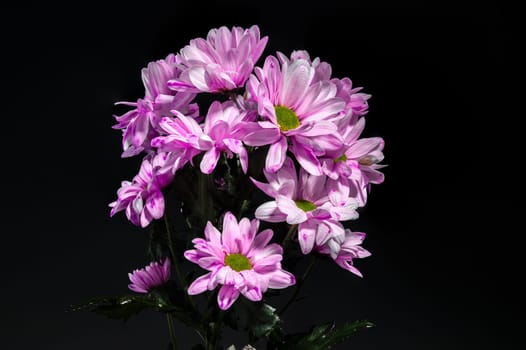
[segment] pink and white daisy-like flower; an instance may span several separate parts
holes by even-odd
[[[337,88],[333,83],[327,80],[315,80],[317,69],[309,60],[302,58],[290,60],[283,55],[279,53],[280,63],[276,57],[270,56],[266,58],[263,68],[255,67],[255,74],[251,75],[247,83],[247,90],[251,99],[257,102],[259,115],[265,120],[259,122],[260,130],[247,135],[245,143],[254,146],[259,146],[262,138],[257,136],[260,131],[266,133],[267,142],[270,146],[266,160],[266,171],[275,172],[281,168],[285,160],[290,140],[292,153],[303,168],[313,175],[321,175],[322,171],[318,158],[328,151],[337,149],[341,147],[341,140],[337,132],[337,127],[334,123],[334,119],[339,116],[345,107],[345,102],[337,96]],[[269,138],[269,130],[275,130],[275,138]],[[253,142],[254,138],[259,142]]]
[[[282,168],[275,173],[263,171],[269,183],[267,184],[252,179],[253,183],[265,193],[274,199],[259,206],[255,212],[256,218],[270,222],[286,222],[291,225],[298,224],[298,240],[303,253],[308,254],[316,244],[322,245],[333,236],[343,235],[344,229],[340,222],[357,218],[358,214],[355,209],[359,206],[357,201],[349,196],[349,188],[336,181],[331,180],[325,176],[313,176],[301,168],[298,179],[293,161],[288,157]]]
[[[182,71],[180,75],[169,81],[170,88],[178,91],[201,92],[221,92],[243,87],[255,64],[260,57],[267,43],[268,37],[260,38],[259,27],[255,25],[246,30],[239,27],[234,27],[230,31],[226,26],[210,30],[206,39],[200,38],[191,40],[189,45],[185,46],[178,55],[181,62]]]
[[[185,114],[195,116],[198,112],[198,108],[196,104],[190,104],[196,94],[183,92],[179,93],[169,89],[167,85],[168,80],[175,78],[181,71],[177,68],[178,62],[177,57],[170,53],[165,59],[149,63],[147,67],[142,69],[142,78],[145,89],[145,95],[143,99],[138,99],[137,102],[120,102],[116,103],[136,107],[121,116],[114,116],[118,122],[113,128],[123,130],[123,157],[133,156],[151,149],[150,142],[154,137],[160,134],[158,123],[163,117],[172,116],[171,110],[178,110]]]
[[[361,206],[365,205],[367,198],[367,193],[370,188],[370,184],[381,184],[384,180],[384,175],[378,170],[386,166],[379,164],[384,158],[383,152],[384,144],[383,139],[379,137],[365,138],[359,138],[365,126],[365,118],[359,117],[350,110],[340,122],[339,130],[345,144],[340,151],[328,153],[321,161],[323,170],[326,175],[333,179],[338,179],[340,178],[356,191],[355,195]]]
[[[246,174],[248,163],[248,157],[247,152],[241,140],[245,134],[244,121],[250,118],[250,112],[238,109],[232,101],[221,102],[215,101],[211,105],[202,127],[192,118],[183,115],[175,111],[177,118],[166,118],[161,121],[160,126],[167,134],[167,136],[160,136],[151,141],[153,146],[165,151],[178,152],[185,157],[190,159],[198,153],[205,152],[199,167],[202,172],[208,174],[212,173],[216,166],[221,152],[225,152],[229,158],[234,154],[238,155],[243,170]]]
[[[321,253],[330,255],[339,266],[361,277],[363,277],[361,273],[357,268],[353,266],[353,259],[369,257],[372,254],[361,246],[366,235],[361,232],[353,232],[349,229],[346,229],[344,236],[339,236],[326,242],[325,244],[316,247],[316,250]]]
[[[165,203],[162,188],[166,187],[173,179],[173,175],[169,172],[161,172],[167,160],[168,156],[166,153],[160,153],[156,155],[150,155],[144,158],[139,172],[133,179],[133,181],[123,181],[117,193],[117,200],[109,204],[111,208],[110,216],[114,215],[118,212],[124,210],[128,219],[134,224],[143,228],[149,225],[152,220],[161,218],[164,213]]]
[[[154,289],[163,285],[170,279],[170,259],[166,258],[162,263],[156,262],[152,262],[144,268],[135,270],[131,273],[127,274],[131,283],[128,286],[129,289],[138,293],[149,293]]]
[[[335,78],[331,80],[337,87],[338,91],[337,96],[343,99],[346,103],[346,111],[351,110],[353,116],[362,116],[368,113],[369,106],[367,101],[371,98],[370,94],[360,92],[363,88],[361,87],[353,88],[352,81],[348,78],[339,79]]]
[[[331,78],[332,72],[332,67],[326,62],[321,61],[318,56],[313,60],[311,60],[309,53],[303,50],[298,50],[291,53],[291,61],[302,59],[306,60],[311,63],[315,70],[315,74],[313,80],[314,82],[328,80],[335,84],[337,88],[337,93],[336,95],[344,100],[346,104],[345,110],[352,110],[353,115],[360,116],[367,114],[368,110],[368,105],[367,101],[372,95],[360,92],[364,88],[360,87],[353,88],[352,81],[348,78],[339,79],[337,78]],[[286,57],[278,53],[280,55],[280,60],[286,60]]]
[[[282,269],[281,264],[283,249],[279,244],[268,244],[273,236],[272,230],[267,229],[257,234],[260,222],[256,219],[251,221],[246,218],[241,219],[238,224],[236,218],[228,211],[223,218],[223,232],[219,232],[209,221],[205,229],[205,239],[197,238],[193,240],[195,249],[186,251],[184,255],[187,259],[210,272],[196,279],[189,287],[188,294],[194,295],[215,289],[218,285],[222,285],[218,294],[218,304],[221,309],[226,310],[237,300],[240,294],[252,301],[258,301],[262,299],[262,295],[268,288],[275,289],[282,289],[295,284],[295,277],[290,273]]]

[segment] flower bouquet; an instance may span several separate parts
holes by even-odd
[[[306,51],[294,51],[288,56],[280,52],[266,57],[262,66],[256,66],[265,49],[269,37],[262,37],[256,25],[247,29],[222,27],[210,30],[206,38],[195,38],[178,53],[148,64],[141,72],[146,94],[135,102],[117,102],[131,108],[116,119],[115,129],[122,130],[123,157],[142,156],[142,165],[132,181],[123,181],[111,206],[111,216],[123,211],[131,223],[145,229],[149,235],[148,258],[152,263],[129,274],[131,294],[96,298],[75,306],[74,310],[88,310],[113,318],[125,319],[147,308],[166,314],[169,331],[169,349],[178,349],[178,323],[193,328],[201,341],[191,349],[225,349],[229,344],[221,344],[225,326],[245,333],[244,348],[263,347],[270,349],[326,349],[345,340],[358,329],[372,326],[368,321],[316,325],[302,333],[286,334],[284,312],[300,297],[300,291],[315,261],[326,258],[357,276],[362,276],[353,261],[371,254],[361,246],[366,234],[350,230],[346,222],[358,219],[358,210],[366,204],[371,184],[382,183],[383,140],[377,137],[361,138],[370,96],[353,87],[351,80],[332,77],[331,66],[318,58],[312,59]],[[293,289],[286,301],[278,298],[284,289]]]

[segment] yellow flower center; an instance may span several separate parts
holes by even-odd
[[[241,254],[235,253],[226,256],[224,260],[225,265],[229,266],[234,270],[238,272],[240,271],[253,269],[252,268],[252,266],[248,258]]]
[[[298,117],[295,112],[288,108],[283,106],[275,106],[275,112],[278,124],[282,132],[294,129],[300,126],[300,122]]]

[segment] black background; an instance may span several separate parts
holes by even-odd
[[[340,349],[519,349],[518,334],[522,329],[519,281],[523,278],[520,239],[525,230],[517,224],[523,208],[520,138],[510,136],[521,113],[509,109],[512,99],[520,97],[511,83],[517,79],[512,63],[518,62],[517,22],[506,17],[514,11],[489,3],[466,4],[439,2],[343,2],[327,0],[315,4],[275,2],[228,1],[211,3],[177,1],[111,4],[71,2],[65,5],[42,4],[2,5],[0,26],[2,39],[2,141],[3,145],[2,276],[1,344],[3,349],[165,349],[168,339],[163,316],[149,311],[124,323],[85,313],[67,313],[69,306],[94,296],[127,293],[127,272],[146,263],[146,233],[127,222],[122,213],[110,220],[107,204],[113,201],[121,180],[134,177],[139,159],[120,159],[120,132],[111,129],[116,101],[137,99],[144,94],[139,72],[148,62],[179,51],[192,38],[205,36],[209,29],[223,25],[247,27],[255,23],[269,39],[265,54],[304,49],[332,65],[334,77],[348,76],[372,96],[365,135],[385,138],[386,182],[373,188],[368,204],[352,227],[368,233],[364,246],[374,254],[356,263],[366,278],[358,278],[332,264],[318,264],[308,285],[310,297],[289,310],[287,327],[296,331],[319,321],[369,319],[378,326],[361,332]],[[186,328],[180,326],[182,345],[197,341]]]

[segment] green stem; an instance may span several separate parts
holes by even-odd
[[[244,199],[241,204],[240,207],[238,214],[238,218],[241,218],[244,212],[248,207],[250,202],[248,200]]]
[[[177,350],[177,342],[175,332],[175,330],[172,317],[170,313],[168,313],[166,314],[168,326],[170,338],[170,341],[172,346],[172,350]]]
[[[287,303],[278,313],[280,316],[286,311],[289,306],[295,302],[305,282],[313,268],[317,260],[316,256],[314,256],[311,260],[311,261],[307,267],[303,275],[299,280],[296,285],[296,289],[292,296]]]
[[[292,236],[295,232],[297,228],[297,224],[294,224],[293,226],[292,224],[288,231],[284,239],[283,238],[282,246],[285,251],[285,249]]]
[[[164,222],[165,222],[168,244],[172,260],[172,263],[175,269],[177,277],[184,291],[185,296],[189,304],[194,308],[195,308],[192,300],[187,293],[188,287],[181,270],[174,250],[174,246],[172,236],[168,219],[166,213],[164,216]]]
[[[177,257],[174,250],[171,231],[170,227],[166,213],[163,216],[166,230],[168,245],[170,252],[173,265],[176,266],[176,271],[179,277],[179,272],[177,261]]]

